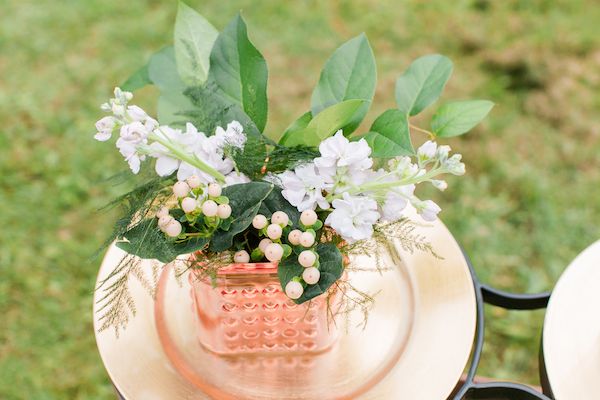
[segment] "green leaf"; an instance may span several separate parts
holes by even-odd
[[[439,137],[451,137],[460,135],[469,131],[485,118],[494,106],[493,102],[485,100],[469,100],[467,101],[456,101],[445,104],[439,108],[432,118],[431,127],[434,134]]]
[[[129,77],[121,86],[121,90],[132,92],[143,87],[147,85],[152,84],[152,82],[149,76],[148,68],[148,64],[146,64]]]
[[[320,243],[315,249],[319,257],[320,266],[319,268],[321,276],[318,282],[313,285],[306,285],[303,295],[298,299],[294,301],[298,304],[303,303],[326,292],[332,284],[334,284],[341,276],[343,272],[343,263],[342,256],[338,248],[333,243]],[[278,275],[282,288],[285,288],[288,282],[297,276],[301,277],[304,269],[298,262],[297,257],[292,256],[280,262],[278,269]]]
[[[375,91],[377,75],[374,55],[366,36],[362,34],[341,45],[327,61],[320,75],[319,81],[313,92],[311,100],[311,107],[312,115],[315,116],[328,107],[345,100],[356,99],[368,100],[355,113],[352,119],[343,128],[345,136],[351,134],[358,126],[366,114]]]
[[[173,249],[179,254],[188,254],[203,249],[209,241],[209,238],[193,237],[188,240],[184,242],[176,243],[173,244]]]
[[[316,147],[324,139],[332,135],[352,120],[355,113],[367,100],[353,99],[347,100],[329,107],[321,112],[309,122],[306,128],[289,135],[282,139],[282,144],[288,146],[301,145],[312,146]]]
[[[178,73],[183,81],[188,85],[198,85],[204,83],[208,77],[210,62],[210,54],[214,43],[218,35],[218,31],[202,16],[184,3],[180,1],[178,8],[174,32],[174,47]]]
[[[421,57],[414,61],[404,73],[397,79],[395,91],[396,101],[399,109],[410,116],[416,115],[428,106],[435,102],[439,97],[452,72],[453,67],[452,63],[447,57],[436,54]]]
[[[179,254],[173,247],[166,238],[164,234],[158,228],[156,218],[149,218],[142,221],[127,231],[122,237],[128,241],[118,241],[115,245],[128,253],[144,259],[156,259],[162,262],[167,263],[175,259]]]
[[[268,108],[267,99],[267,81],[268,73],[266,63],[262,55],[248,39],[246,25],[239,14],[232,20],[217,38],[210,56],[210,67],[209,76],[216,84],[225,98],[241,107],[252,120],[260,131],[264,130],[266,124]]]
[[[408,120],[407,116],[401,111],[397,109],[390,109],[381,114],[374,122],[369,131],[364,137],[372,150],[372,156],[378,158],[390,158],[404,155],[409,156],[414,154],[414,149],[411,142]]]
[[[232,221],[231,225],[227,231],[218,230],[214,233],[210,243],[209,250],[216,252],[225,251],[232,246],[234,236],[246,230],[251,224],[253,219],[258,212],[264,199],[270,194],[273,189],[273,185],[265,182],[250,182],[250,183],[231,185],[223,189],[223,195],[229,198],[232,211]]]
[[[151,56],[148,66],[148,72],[150,80],[159,88],[161,92],[183,92],[185,86],[178,73],[175,58],[175,51],[173,46],[168,46]]]
[[[297,208],[291,205],[283,196],[279,187],[274,187],[270,194],[264,199],[260,208],[259,213],[263,214],[269,219],[273,213],[277,211],[282,211],[286,213],[290,219],[293,225],[291,225],[295,228],[299,226],[300,213]]]
[[[161,124],[173,126],[183,126],[190,120],[186,116],[186,110],[188,114],[195,108],[189,98],[182,93],[173,91],[174,92],[165,92],[160,94],[157,106],[157,113],[158,119]]]
[[[301,131],[307,127],[309,122],[312,120],[312,112],[308,111],[293,122],[284,132],[282,136],[279,141],[279,143],[283,143],[289,139],[289,137],[294,135],[298,132]]]

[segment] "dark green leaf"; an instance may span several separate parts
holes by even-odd
[[[319,256],[321,278],[317,284],[311,285],[306,285],[303,295],[297,300],[293,300],[298,304],[303,303],[326,292],[332,284],[334,284],[341,276],[343,272],[343,261],[342,256],[338,248],[333,243],[322,243],[316,246],[316,251]],[[297,276],[301,277],[304,269],[298,262],[297,257],[292,255],[280,263],[278,269],[278,275],[282,288],[285,288],[288,282]]]
[[[316,116],[324,109],[345,100],[356,99],[368,100],[356,111],[353,117],[343,128],[344,134],[348,135],[356,129],[366,114],[374,94],[377,76],[375,60],[373,52],[365,35],[361,34],[340,46],[327,61],[321,73],[319,81],[312,95],[311,102],[312,115]]]
[[[217,38],[210,56],[210,67],[209,76],[216,84],[225,98],[243,109],[262,133],[266,124],[268,107],[267,100],[267,81],[268,73],[266,63],[262,55],[248,39],[246,25],[240,15],[234,18]]]
[[[156,218],[149,218],[142,221],[126,232],[123,236],[128,241],[120,241],[115,244],[128,253],[146,259],[156,259],[162,262],[167,263],[175,259],[179,254],[165,236],[158,228]]]
[[[184,242],[176,243],[173,244],[173,250],[179,254],[188,254],[203,249],[209,241],[209,238],[194,237],[189,239]]]
[[[214,43],[218,35],[218,31],[202,16],[184,3],[180,1],[177,14],[174,32],[174,41],[175,55],[177,63],[177,69],[182,80],[188,85],[198,85],[204,83],[208,77],[210,62],[210,54]]]
[[[282,144],[288,146],[303,145],[317,147],[322,140],[334,134],[351,120],[356,112],[366,101],[358,99],[347,100],[329,107],[321,112],[309,122],[306,128],[289,135],[286,138],[282,138]]]
[[[146,64],[129,77],[121,86],[121,90],[132,92],[143,87],[147,85],[152,84],[152,82],[149,76],[148,68],[148,64]]]
[[[446,57],[438,54],[434,54],[421,57],[414,61],[405,72],[398,79],[396,83],[395,94],[398,107],[404,113],[412,116],[417,114],[437,100],[441,94],[452,72],[453,67],[452,62]]]
[[[439,108],[432,118],[431,125],[433,133],[439,137],[448,137],[457,136],[466,133],[484,119],[494,106],[493,102],[485,100],[471,100],[469,101],[458,101],[447,103]]]
[[[390,109],[381,114],[374,122],[369,131],[364,137],[372,150],[372,156],[378,158],[390,158],[404,155],[409,156],[414,154],[414,150],[411,141],[407,116],[401,111],[397,109]]]
[[[251,183],[240,184],[229,186],[223,189],[223,195],[229,198],[232,211],[232,221],[231,225],[227,231],[217,230],[212,237],[209,247],[211,251],[217,252],[226,250],[232,246],[234,236],[246,230],[251,224],[254,217],[258,213],[263,201],[273,189],[273,185],[265,182],[249,182]]]

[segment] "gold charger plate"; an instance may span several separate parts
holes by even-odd
[[[352,284],[371,293],[379,292],[365,329],[356,325],[361,319],[355,314],[343,331],[339,342],[329,351],[319,355],[287,357],[246,357],[236,360],[220,358],[205,351],[197,342],[187,279],[177,280],[164,268],[156,303],[133,278],[129,286],[138,312],[118,338],[109,330],[96,333],[97,344],[104,364],[112,381],[125,399],[315,399],[445,399],[456,385],[470,355],[476,326],[476,303],[471,275],[460,248],[450,233],[440,221],[418,229],[418,233],[426,237],[443,259],[438,259],[428,253],[416,251],[412,254],[396,243],[387,263],[395,267],[381,275],[375,272],[353,272]],[[99,272],[99,281],[117,265],[124,253],[114,246],[108,250]],[[98,316],[94,309],[95,328],[99,326]],[[98,290],[95,301],[102,294]]]
[[[551,296],[545,317],[543,337],[543,348],[546,372],[554,397],[558,400],[571,400],[600,399],[600,318],[597,313],[600,308],[600,241],[597,241],[575,258],[560,278]]]

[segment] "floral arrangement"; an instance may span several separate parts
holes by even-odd
[[[299,304],[326,293],[343,274],[345,256],[352,247],[371,240],[374,235],[396,224],[406,223],[405,208],[414,207],[425,222],[434,220],[441,209],[435,202],[416,197],[416,185],[429,183],[439,190],[446,190],[443,174],[463,175],[466,171],[460,154],[452,154],[449,145],[437,145],[436,140],[464,134],[481,121],[492,108],[492,102],[481,100],[455,101],[442,104],[433,115],[429,131],[413,124],[414,117],[437,100],[452,72],[452,62],[442,55],[428,55],[415,60],[396,82],[396,107],[378,116],[364,134],[352,135],[364,118],[373,99],[376,82],[376,64],[366,35],[358,36],[339,47],[325,64],[311,99],[310,109],[291,124],[276,142],[264,133],[267,119],[267,68],[264,58],[249,40],[243,18],[238,15],[219,33],[205,18],[180,2],[174,34],[174,46],[165,47],[127,81],[101,109],[108,114],[97,122],[95,139],[104,143],[116,136],[116,146],[133,174],[154,175],[114,203],[124,205],[126,211],[108,242],[113,242],[130,255],[111,275],[139,275],[133,259],[155,259],[166,264],[185,254],[195,253],[191,267],[213,278],[221,266],[232,263],[277,262],[280,283],[287,296]],[[156,119],[132,103],[132,91],[149,84],[157,86],[159,94]],[[105,287],[105,325],[123,320],[122,310],[109,309],[113,299],[124,296],[117,284]],[[428,139],[415,151],[411,140],[411,131],[427,133]]]

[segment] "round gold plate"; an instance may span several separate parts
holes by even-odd
[[[476,303],[471,275],[461,251],[453,237],[440,221],[417,229],[419,234],[424,235],[443,260],[421,251],[409,252],[396,243],[393,247],[396,254],[389,257],[394,268],[380,274],[376,272],[352,272],[350,278],[354,286],[372,293],[378,292],[365,329],[357,324],[362,318],[355,314],[344,328],[339,342],[330,350],[322,354],[290,357],[245,357],[234,362],[208,353],[197,342],[187,279],[176,280],[168,271],[163,271],[156,303],[133,278],[129,283],[137,312],[117,338],[111,329],[96,333],[97,344],[104,364],[112,381],[125,399],[316,399],[408,399],[445,400],[458,381],[471,352],[476,322]],[[107,276],[119,262],[124,253],[116,247],[110,247],[100,268],[99,279]],[[95,327],[99,326],[98,316],[94,309]]]
[[[545,317],[543,339],[543,349],[547,376],[556,400],[589,399],[600,399],[600,319],[597,314],[600,307],[600,240],[589,247],[576,257],[560,278],[551,296]]]

